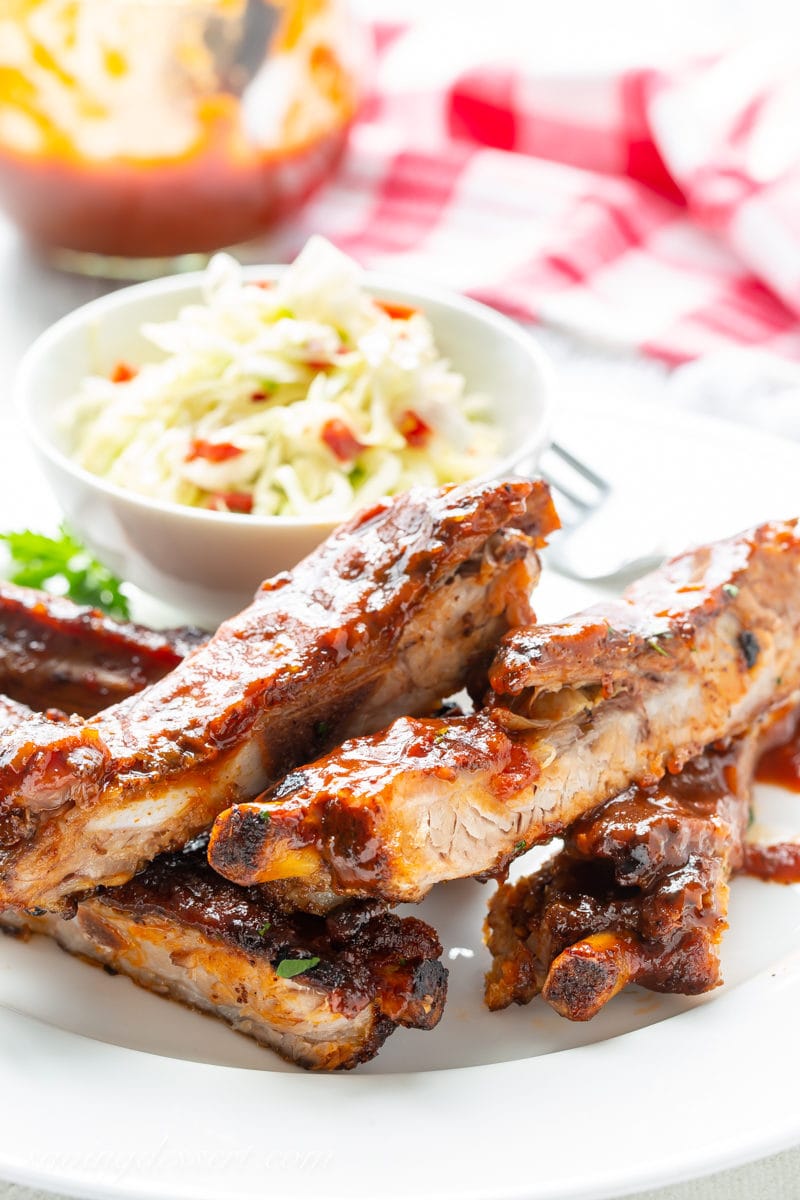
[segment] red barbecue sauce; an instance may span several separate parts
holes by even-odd
[[[283,152],[258,151],[244,142],[239,126],[238,107],[234,98],[222,95],[207,101],[203,139],[181,158],[93,161],[54,149],[50,154],[27,155],[0,147],[0,202],[13,221],[35,242],[64,249],[130,258],[170,257],[186,253],[204,252],[250,240],[277,220],[296,210],[335,169],[347,139],[346,124],[309,143]]]
[[[760,845],[744,842],[742,871],[763,879],[787,884],[800,882],[800,845],[791,842],[772,845]],[[770,749],[761,757],[756,772],[756,779],[761,782],[775,785],[800,794],[800,723],[790,739],[783,744]]]
[[[132,139],[123,115],[106,151],[90,152],[91,138],[78,136],[61,111],[67,97],[90,126],[98,116],[93,77],[83,81],[66,67],[57,54],[42,46],[29,17],[38,0],[26,0],[20,7],[20,36],[41,78],[54,80],[56,99],[32,85],[25,68],[0,61],[0,108],[13,119],[11,128],[33,129],[36,135],[0,140],[0,204],[25,233],[41,244],[67,250],[130,258],[172,257],[245,242],[299,207],[333,171],[342,153],[357,104],[356,69],[347,53],[355,32],[327,0],[297,0],[281,4],[279,24],[270,41],[268,55],[290,55],[302,77],[302,88],[290,95],[281,135],[270,130],[268,107],[262,115],[250,93],[249,109],[218,67],[190,14],[174,48],[174,76],[163,96],[157,91],[165,83],[158,75],[154,95],[143,95],[139,136]],[[191,111],[192,133],[166,153],[157,138],[149,155],[142,139],[151,124],[170,121],[174,111]],[[131,72],[131,62],[123,51],[104,49],[102,84]],[[115,111],[112,85],[109,99],[98,111],[114,132]],[[313,117],[315,103],[326,106],[325,116]],[[157,11],[152,18],[156,33],[160,24]],[[65,26],[78,19],[66,13]]]
[[[797,729],[788,742],[768,750],[761,758],[756,771],[757,781],[776,785],[795,792],[800,792],[800,729]]]

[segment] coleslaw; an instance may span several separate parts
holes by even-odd
[[[499,457],[500,433],[491,421],[489,398],[467,392],[465,380],[438,351],[430,323],[422,312],[378,301],[365,292],[359,266],[319,236],[313,238],[275,284],[246,281],[238,263],[228,255],[215,255],[205,272],[202,303],[184,307],[173,321],[143,326],[143,334],[165,357],[136,369],[120,363],[110,377],[89,376],[64,410],[73,458],[87,470],[121,487],[158,500],[225,511],[277,516],[339,517],[413,486],[465,481],[489,470]]]

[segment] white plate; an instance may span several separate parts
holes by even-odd
[[[188,1012],[70,959],[42,939],[27,946],[5,938],[0,945],[0,1059],[3,1069],[0,1176],[81,1196],[258,1200],[370,1200],[471,1198],[545,1200],[612,1196],[739,1163],[800,1140],[800,1113],[794,1092],[800,1066],[797,1013],[800,1008],[800,889],[736,881],[724,954],[725,988],[698,1001],[630,991],[587,1026],[561,1021],[542,1003],[491,1015],[481,1007],[481,978],[487,962],[480,936],[487,891],[471,880],[439,888],[419,910],[440,932],[451,973],[450,999],[440,1028],[429,1034],[398,1031],[375,1062],[349,1076],[310,1076],[294,1070],[214,1020]],[[800,448],[737,427],[604,403],[602,413],[588,403],[570,406],[559,436],[629,489],[631,522],[662,527],[687,542],[728,534],[754,521],[800,512]],[[0,526],[51,519],[43,503],[13,500],[35,491],[13,439],[0,446],[0,467],[7,482]],[[540,616],[556,616],[598,594],[549,574],[538,595]],[[767,788],[770,820],[800,827],[800,800]]]

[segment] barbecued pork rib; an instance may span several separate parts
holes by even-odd
[[[160,852],[178,847],[209,826],[219,810],[251,796],[315,749],[383,724],[399,711],[429,711],[443,694],[480,681],[499,635],[529,614],[529,594],[539,569],[535,548],[558,523],[545,484],[513,481],[428,491],[419,488],[352,519],[294,570],[263,585],[250,609],[222,625],[216,635],[161,681],[84,723],[56,724],[41,718],[13,728],[0,729],[0,904],[55,909],[89,888],[122,883]]]
[[[752,783],[761,755],[796,735],[799,714],[783,705],[766,712],[748,731],[732,741],[710,747],[676,774],[669,774],[650,788],[635,785],[582,816],[565,832],[564,848],[533,875],[500,887],[490,901],[485,934],[494,960],[486,978],[486,1003],[493,1010],[527,1002],[540,993],[558,1013],[572,1020],[589,1020],[629,982],[652,990],[695,995],[721,984],[719,950],[726,929],[730,874],[742,870],[786,882],[798,880],[796,845],[760,846],[745,840],[752,802]]]
[[[241,889],[219,877],[207,864],[203,839],[183,851],[162,856],[119,889],[101,890],[77,904],[73,921],[51,913],[0,912],[0,931],[27,936],[32,933],[50,936],[66,951],[126,974],[145,988],[213,1015],[307,1069],[349,1069],[373,1057],[397,1026],[431,1030],[440,1020],[446,997],[447,971],[438,960],[442,950],[434,931],[421,921],[384,914],[379,906],[354,903],[327,921],[301,914],[287,918],[261,889]],[[9,724],[36,720],[31,709],[0,695],[0,708]],[[319,957],[318,965],[290,979],[277,974],[281,961]],[[88,704],[94,694],[90,686],[83,698]]]
[[[10,911],[0,915],[0,929],[47,934],[66,950],[130,976],[143,987],[212,1014],[300,1066],[311,1069],[347,1069],[371,1059],[398,1025],[423,1030],[434,1028],[443,1012],[448,972],[439,960],[441,947],[434,931],[420,920],[380,912],[375,906],[356,904],[338,911],[334,918],[285,917],[259,889],[240,889],[220,878],[206,864],[204,847],[163,856],[122,887],[99,892],[79,903],[73,921],[51,914],[36,917]],[[283,975],[293,967],[301,959],[309,967],[292,978]]]
[[[491,1010],[528,1002],[540,993],[557,1012],[571,1020],[589,1020],[628,983],[637,983],[651,990],[695,995],[712,989],[720,983],[719,947],[726,927],[730,875],[740,862],[747,823],[753,772],[764,735],[758,727],[726,745],[708,749],[677,773],[648,788],[635,785],[582,816],[565,833],[564,848],[532,875],[501,886],[490,901],[485,933],[493,961],[486,979],[485,1000]]]
[[[350,741],[310,766],[293,772],[256,802],[234,807],[217,818],[210,845],[211,865],[238,883],[279,881],[287,903],[320,911],[348,895],[374,896],[393,902],[420,900],[436,881],[498,871],[530,845],[553,838],[581,814],[636,782],[654,784],[668,769],[675,770],[715,740],[743,732],[769,705],[797,696],[800,688],[800,542],[791,523],[765,525],[738,537],[682,555],[631,588],[618,602],[600,605],[560,625],[535,627],[508,635],[489,674],[495,691],[483,713],[448,721],[401,719],[379,735]]]
[[[208,637],[197,629],[177,629],[158,632],[127,622],[118,621],[98,611],[46,593],[0,581],[0,691],[35,709],[55,708],[86,717],[141,690],[173,670],[186,655]]]

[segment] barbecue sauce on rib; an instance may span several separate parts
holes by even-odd
[[[529,1001],[538,991],[559,1014],[573,1020],[589,1020],[626,984],[634,982],[653,990],[694,994],[710,990],[720,982],[718,944],[727,925],[728,880],[735,871],[782,883],[800,882],[800,844],[758,845],[746,842],[749,779],[740,775],[742,746],[734,741],[710,747],[677,773],[669,773],[653,786],[635,785],[581,817],[566,831],[563,850],[532,876],[501,888],[489,909],[489,944],[496,961],[487,978],[486,999],[491,1009]],[[775,780],[775,761],[794,767],[794,789],[800,791],[800,735],[796,730],[785,747],[767,757],[759,777]]]
[[[747,815],[737,777],[738,747],[731,743],[698,756],[679,773],[669,773],[655,785],[633,786],[576,820],[564,835],[564,848],[534,875],[500,889],[489,912],[490,948],[496,960],[487,979],[486,998],[490,1009],[527,1001],[538,992],[564,1018],[583,1021],[592,1018],[620,989],[633,982],[657,991],[699,994],[719,984],[719,942],[726,926],[727,880],[737,857]]]
[[[794,792],[800,792],[800,728],[797,728],[788,742],[768,750],[760,759],[756,771],[756,779],[761,782],[775,785]]]
[[[581,819],[571,828],[569,841],[588,858],[595,854],[616,859],[617,883],[641,883],[641,875],[679,864],[668,862],[682,839],[690,840],[690,822],[730,820],[736,807],[735,752],[721,750],[708,750],[679,773],[665,776],[656,788],[634,787]],[[782,883],[800,883],[800,842],[763,845],[743,841],[740,856],[733,855],[737,871]],[[756,780],[800,793],[800,718],[789,739],[761,755],[755,773]],[[627,851],[635,870],[626,878],[624,863]],[[690,853],[707,852],[708,846],[689,846]],[[702,833],[708,839],[712,827]]]
[[[791,842],[768,845],[745,843],[743,847],[743,860],[741,868],[742,872],[766,881],[787,884],[800,883],[800,844]]]

